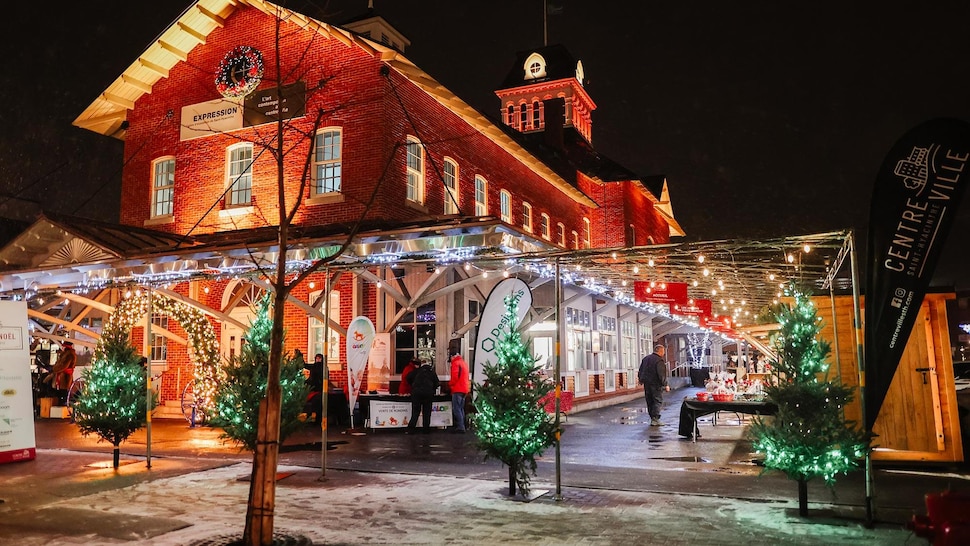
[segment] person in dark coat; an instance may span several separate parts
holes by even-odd
[[[309,422],[311,414],[316,414],[313,422],[319,424],[322,420],[322,394],[324,374],[323,363],[323,355],[319,353],[315,355],[314,362],[303,369],[307,370],[305,383],[309,389],[304,410]]]
[[[427,360],[422,359],[419,367],[409,373],[405,379],[409,384],[411,388],[412,411],[406,433],[410,434],[415,432],[418,416],[421,415],[423,424],[423,432],[429,435],[431,431],[431,414],[434,394],[440,385],[439,378]]]
[[[665,348],[662,344],[656,344],[653,353],[643,358],[638,373],[638,380],[643,386],[648,412],[651,418],[651,426],[661,426],[660,418],[663,401],[663,392],[670,390],[667,379],[667,368],[664,360]]]

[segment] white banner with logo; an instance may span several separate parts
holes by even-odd
[[[348,401],[352,416],[361,385],[363,377],[370,355],[376,333],[375,328],[371,320],[364,316],[358,316],[352,320],[347,330],[346,347],[348,370]]]
[[[0,301],[0,463],[34,459],[36,455],[32,387],[31,383],[29,341],[27,314],[27,304],[23,301]]]
[[[390,333],[380,333],[375,335],[373,345],[369,356],[368,365],[368,378],[367,391],[389,392],[390,383]]]
[[[412,403],[405,398],[404,401],[374,400],[369,401],[370,428],[400,428],[408,426],[412,410]],[[453,425],[452,405],[450,401],[437,401],[432,401],[431,427],[449,427]],[[421,427],[423,423],[419,421],[416,426]]]
[[[496,352],[501,336],[509,331],[509,325],[504,324],[506,311],[505,299],[510,296],[517,304],[515,324],[511,325],[513,329],[519,326],[532,305],[532,297],[531,290],[525,282],[517,278],[509,278],[497,283],[488,296],[479,320],[476,339],[476,347],[472,380],[477,385],[484,383],[484,366],[487,361],[494,365],[497,361]]]

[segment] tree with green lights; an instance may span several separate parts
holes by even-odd
[[[828,378],[829,342],[817,338],[823,324],[813,303],[803,290],[791,284],[787,291],[793,299],[793,304],[781,304],[775,308],[775,318],[782,328],[772,337],[773,344],[779,355],[772,371],[776,383],[765,388],[768,398],[778,406],[777,414],[772,418],[756,419],[752,429],[755,450],[765,454],[764,464],[767,469],[781,470],[791,479],[798,481],[800,516],[807,516],[807,482],[814,477],[822,477],[829,486],[834,485],[836,476],[857,469],[869,446],[867,435],[844,417],[844,406],[853,399],[852,389]]]
[[[506,297],[506,315],[500,327],[508,329],[500,335],[496,351],[497,363],[487,362],[484,367],[485,383],[477,388],[474,404],[477,412],[474,419],[479,449],[485,452],[485,458],[496,458],[509,467],[509,494],[527,496],[530,488],[530,474],[535,475],[537,467],[535,457],[540,455],[544,449],[557,441],[560,430],[549,418],[539,400],[554,388],[540,376],[536,357],[529,352],[515,328],[517,303]]]
[[[270,315],[270,301],[268,297],[260,301],[256,316],[243,340],[242,351],[223,366],[224,376],[216,390],[214,402],[216,413],[210,423],[223,429],[222,437],[231,439],[251,451],[256,449],[258,420],[260,400],[264,398],[266,390],[272,326]],[[307,392],[301,363],[286,354],[281,364],[280,386],[282,391],[282,410],[279,437],[280,444],[302,424],[299,418],[305,403]]]
[[[130,343],[126,332],[117,329],[104,332],[102,339],[103,350],[91,366],[83,372],[84,387],[72,408],[75,421],[83,435],[96,434],[100,439],[113,444],[113,466],[118,469],[120,462],[120,444],[134,432],[145,425],[148,405],[146,371],[139,363],[140,356]],[[150,407],[156,406],[153,398]]]

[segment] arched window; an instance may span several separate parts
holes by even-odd
[[[487,199],[487,182],[482,176],[476,176],[475,181],[475,216],[488,216]]]
[[[537,100],[532,103],[532,129],[539,129],[541,126],[541,117],[540,102]]]
[[[326,127],[317,132],[314,143],[313,172],[313,182],[311,196],[337,192],[341,191],[342,166],[341,153],[342,130],[338,127]]]
[[[530,233],[533,232],[533,227],[532,208],[531,204],[527,202],[523,202],[523,226],[524,230]]]
[[[164,157],[156,160],[153,164],[153,183],[151,215],[153,217],[169,216],[173,214],[175,170],[175,157]]]
[[[443,182],[445,190],[443,210],[445,214],[459,214],[460,205],[458,187],[458,166],[456,162],[449,158],[445,158],[443,168]]]
[[[406,198],[411,201],[422,204],[424,203],[425,186],[424,175],[424,149],[419,140],[414,137],[407,136],[407,164],[406,168],[407,180],[407,189]]]
[[[510,223],[512,222],[511,207],[511,194],[506,190],[502,190],[500,193],[500,217],[503,222]]]

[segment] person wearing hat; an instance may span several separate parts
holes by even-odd
[[[59,399],[61,403],[66,403],[67,396],[67,392],[71,384],[77,360],[77,356],[72,342],[66,341],[62,343],[61,350],[49,376],[44,381],[53,381],[53,388],[57,390]]]

